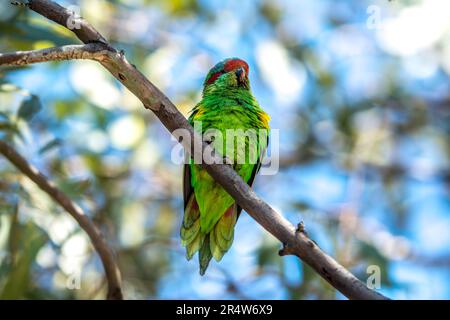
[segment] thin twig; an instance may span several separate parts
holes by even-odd
[[[12,147],[0,139],[0,152],[6,158],[20,171],[34,182],[56,202],[62,206],[77,222],[80,226],[88,235],[95,249],[99,255],[103,265],[108,283],[108,290],[107,299],[123,299],[121,284],[121,275],[113,252],[108,245],[101,232],[93,222],[88,217],[81,208],[44,176],[38,169],[31,165]]]

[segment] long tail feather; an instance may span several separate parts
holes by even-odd
[[[235,204],[229,207],[208,234],[202,233],[200,225],[200,211],[193,193],[187,204],[185,211],[180,233],[182,245],[186,247],[186,256],[189,261],[194,256],[196,252],[199,252],[200,275],[204,275],[211,259],[214,257],[215,261],[220,261],[226,252],[228,251],[232,244],[234,236],[234,229],[237,219],[237,205]]]
[[[225,253],[229,250],[233,242],[234,236],[234,227],[236,223],[237,219],[237,207],[234,203],[224,214],[219,220],[211,231],[210,236],[210,249],[212,254],[216,261],[220,261]]]

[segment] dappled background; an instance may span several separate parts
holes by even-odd
[[[247,1],[190,0],[57,1],[64,6],[72,5],[118,48],[186,114],[199,101],[202,82],[209,68],[223,58],[237,56],[249,62],[252,89],[263,108],[272,116],[271,127],[280,130],[280,171],[275,175],[258,176],[254,187],[257,193],[293,223],[304,221],[309,234],[325,250],[365,282],[373,269],[381,271],[381,292],[392,298],[450,299],[450,141],[450,2],[446,0],[412,1],[251,0]],[[197,259],[186,262],[178,231],[182,215],[182,166],[171,161],[171,153],[176,143],[159,121],[97,63],[86,61],[39,64],[24,68],[0,68],[0,138],[10,143],[80,205],[102,229],[117,254],[124,281],[125,298],[169,298],[340,299],[344,298],[295,257],[278,257],[279,243],[244,213],[239,220],[233,247],[220,264],[213,262],[204,278],[199,276]],[[104,298],[106,287],[100,260],[74,220],[4,159],[0,157],[0,298]],[[0,52],[35,49],[79,42],[70,32],[32,12],[9,5],[9,1],[0,2]]]

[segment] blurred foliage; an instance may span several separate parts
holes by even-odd
[[[450,252],[440,249],[448,239],[450,174],[449,161],[450,101],[448,28],[438,37],[413,54],[405,54],[385,39],[383,31],[366,28],[368,1],[275,1],[125,0],[63,1],[63,5],[79,5],[82,14],[174,101],[185,115],[199,98],[203,78],[211,64],[227,56],[240,56],[250,63],[252,87],[260,103],[272,115],[271,127],[281,129],[280,172],[275,176],[258,176],[255,189],[294,223],[304,219],[309,234],[322,247],[364,281],[368,265],[380,266],[382,291],[394,298],[450,298],[449,265],[424,266],[422,257],[450,256]],[[279,244],[244,214],[239,220],[234,247],[220,264],[213,263],[205,278],[198,277],[196,262],[187,262],[177,234],[182,213],[181,166],[170,161],[174,143],[163,126],[102,68],[90,62],[62,62],[22,68],[0,68],[0,137],[16,148],[90,214],[117,253],[127,298],[265,298],[326,299],[343,298],[312,270],[293,257],[278,257]],[[8,162],[0,159],[0,299],[47,298],[103,298],[107,289],[100,261],[75,222]],[[0,6],[0,53],[79,43],[70,32],[31,12],[2,2]],[[385,19],[402,16],[401,11],[422,1],[377,1]],[[74,280],[81,282],[80,290],[70,290],[67,284]],[[431,281],[442,281],[439,292],[429,288]],[[415,277],[407,276],[409,268],[415,269]]]

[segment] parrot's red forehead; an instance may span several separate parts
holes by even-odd
[[[238,58],[230,58],[222,61],[217,64],[211,69],[206,78],[205,84],[207,85],[212,83],[223,74],[226,73],[236,70],[242,67],[245,71],[247,77],[249,72],[249,67],[247,63],[245,61]]]
[[[224,71],[227,72],[238,69],[238,68],[243,67],[245,70],[247,75],[249,72],[249,67],[247,63],[243,60],[235,58],[236,59],[231,59],[227,61],[226,62],[224,65]]]

